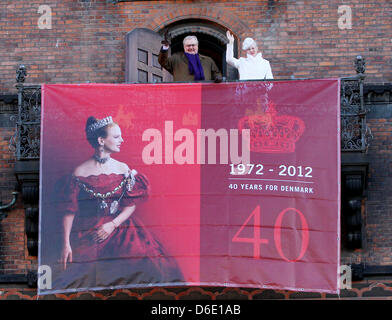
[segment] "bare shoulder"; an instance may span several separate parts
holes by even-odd
[[[120,174],[124,174],[128,172],[129,172],[129,168],[127,164],[119,161],[112,158],[113,162],[114,170],[115,171]]]
[[[76,176],[86,176],[91,171],[92,161],[93,160],[89,159],[78,166],[74,169],[73,174]]]

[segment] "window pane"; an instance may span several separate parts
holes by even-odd
[[[148,81],[148,73],[145,71],[138,69],[138,82],[147,83]]]
[[[153,60],[153,66],[157,68],[162,69],[162,68],[158,61],[158,55],[153,54],[152,56]]]
[[[139,61],[147,65],[148,65],[148,52],[144,50],[140,49],[138,49],[138,61]]]
[[[153,83],[156,83],[164,81],[162,80],[164,79],[160,76],[154,74],[152,75],[153,77]]]

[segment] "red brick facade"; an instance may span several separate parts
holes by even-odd
[[[371,164],[369,172],[368,192],[366,204],[367,205],[366,228],[367,248],[361,252],[362,259],[373,265],[385,265],[392,264],[392,230],[391,226],[392,198],[391,186],[392,176],[392,147],[391,143],[392,133],[392,116],[388,118],[380,119],[381,118],[371,119],[367,119],[373,135],[373,140],[368,154],[371,160]]]
[[[125,82],[125,35],[136,28],[147,28],[157,32],[174,23],[193,21],[198,21],[230,30],[240,42],[246,37],[253,37],[259,45],[264,57],[270,61],[275,79],[340,77],[354,75],[353,61],[358,54],[366,58],[366,82],[392,82],[392,2],[388,0],[323,0],[195,1],[144,1],[109,3],[105,0],[19,0],[1,0],[0,5],[0,76],[0,94],[15,94],[15,72],[19,64],[25,64],[28,70],[27,83],[78,83],[82,82],[117,83]],[[368,211],[366,232],[368,247],[362,250],[342,254],[342,262],[347,263],[358,263],[364,261],[374,264],[387,265],[392,264],[392,222],[388,216],[392,209],[392,194],[388,190],[392,176],[391,157],[391,118],[381,119],[377,117],[369,121],[374,137],[370,150],[372,164],[369,178]],[[20,198],[16,205],[0,223],[0,274],[13,274],[24,273],[36,264],[36,257],[29,256],[26,247],[23,204]],[[165,297],[171,299],[193,296],[206,299],[233,298],[255,299],[263,297],[263,290],[222,289],[217,291],[198,288],[176,290],[164,289],[132,292],[128,290],[100,296],[92,293],[90,298],[129,297],[137,299]],[[10,138],[16,130],[12,123],[5,126],[2,121],[0,128],[0,200],[4,203],[11,201],[11,192],[15,190],[16,180],[13,169],[15,157],[9,149]],[[37,11],[42,4],[51,8],[52,29],[39,29],[38,22],[42,14]],[[28,299],[35,297],[34,290],[7,291],[0,286],[0,300],[16,296]],[[342,29],[339,6],[348,5],[352,14],[352,29]],[[386,296],[391,294],[391,283],[375,283],[375,287],[381,287]],[[356,297],[366,297],[365,291],[372,291],[372,287],[366,286],[353,291]],[[275,292],[277,298],[290,298],[291,292]],[[7,117],[14,115],[16,110],[2,113]],[[327,298],[318,294],[317,298]]]
[[[0,272],[4,274],[24,274],[30,267],[31,263],[36,261],[36,257],[29,257],[26,248],[24,221],[24,211],[21,205],[21,201],[18,201],[16,208],[8,212],[8,217],[0,221]],[[17,183],[14,171],[15,156],[9,149],[10,140],[15,131],[15,127],[7,127],[0,127],[0,200],[5,204],[9,203],[12,199],[12,191],[14,191]]]
[[[197,287],[138,289],[105,290],[97,292],[83,292],[63,294],[56,294],[44,296],[38,296],[35,289],[7,288],[0,287],[0,300],[101,300],[214,300],[218,301],[227,300],[253,300],[276,299],[286,300],[291,299],[364,299],[384,299],[392,296],[392,284],[391,280],[371,280],[363,283],[354,283],[352,290],[342,290],[340,295],[323,293],[294,292],[285,290],[271,290],[240,288],[219,288]]]
[[[2,79],[0,83],[0,92],[14,91],[14,77],[16,66],[23,62],[29,68],[29,82],[40,83],[99,82],[116,83],[124,81],[125,59],[125,34],[136,28],[147,28],[157,31],[175,22],[197,19],[231,30],[240,41],[249,36],[254,37],[262,51],[265,58],[269,60],[276,78],[304,77],[311,78],[338,77],[352,74],[354,57],[362,54],[367,60],[367,80],[392,81],[392,54],[391,29],[392,3],[388,0],[315,1],[311,0],[209,1],[153,1],[109,3],[105,0],[23,1],[4,0],[0,4],[1,19],[0,24],[1,55],[0,72]],[[52,20],[51,29],[40,29],[37,24],[42,14],[38,13],[39,5],[47,5],[51,8]],[[339,20],[345,13],[339,13],[338,8],[343,5],[351,7],[352,29],[340,29]]]

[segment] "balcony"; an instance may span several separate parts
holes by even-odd
[[[366,159],[366,153],[368,149],[371,134],[366,122],[367,110],[364,103],[364,80],[365,62],[360,56],[355,61],[357,74],[352,77],[341,78],[341,145],[342,167],[342,210],[343,214],[342,227],[343,247],[353,249],[362,247],[362,218],[364,214],[361,203],[365,190],[368,166]],[[28,241],[27,246],[30,255],[36,256],[38,251],[38,222],[40,138],[41,100],[41,85],[24,84],[27,74],[26,69],[22,64],[17,71],[18,109],[15,134],[10,144],[14,149],[16,158],[15,173],[20,186],[26,213],[25,218],[26,232]]]

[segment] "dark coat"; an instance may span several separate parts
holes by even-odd
[[[173,81],[178,82],[194,82],[194,75],[190,74],[188,66],[188,60],[184,53],[184,52],[174,54],[168,58],[168,50],[161,50],[159,54],[158,61],[160,65],[173,75]],[[222,75],[219,70],[214,61],[210,57],[204,56],[199,54],[201,64],[203,68],[205,80],[222,80]]]

